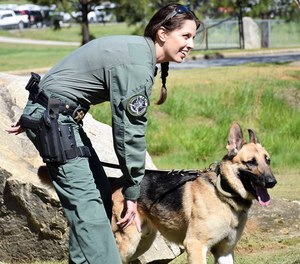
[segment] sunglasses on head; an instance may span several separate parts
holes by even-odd
[[[181,5],[177,5],[173,12],[168,15],[165,19],[163,23],[164,23],[169,20],[171,19],[178,14],[181,14],[191,12],[191,10],[186,6]]]

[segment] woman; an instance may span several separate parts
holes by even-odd
[[[147,120],[146,113],[150,100],[151,90],[156,72],[156,64],[161,62],[162,92],[158,105],[166,100],[166,78],[168,74],[168,64],[171,60],[180,64],[194,46],[193,42],[199,22],[194,13],[184,6],[175,4],[169,4],[158,11],[151,19],[145,30],[144,36],[112,36],[94,40],[74,51],[51,69],[40,82],[38,76],[33,76],[26,87],[30,93],[30,97],[18,124],[7,129],[8,132],[18,134],[25,130],[31,141],[35,144],[48,168],[52,180],[70,225],[69,263],[121,263],[109,222],[111,215],[111,190],[103,168],[91,143],[82,128],[82,119],[90,105],[110,101],[111,105],[114,146],[126,183],[123,189],[125,214],[118,223],[121,228],[125,228],[134,221],[139,232],[141,227],[137,215],[137,200],[139,196],[139,185],[144,175],[146,147],[145,138]]]

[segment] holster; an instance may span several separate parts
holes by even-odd
[[[35,73],[31,73],[31,77],[25,88],[29,91],[29,99],[33,101],[33,103],[38,103],[46,108],[41,118],[40,119],[36,119],[30,116],[22,115],[19,121],[19,125],[23,128],[33,130],[36,136],[35,144],[42,158],[44,163],[64,163],[68,160],[78,157],[90,157],[91,155],[88,147],[84,146],[77,146],[76,144],[73,127],[69,124],[63,125],[58,123],[58,119],[59,113],[77,115],[73,117],[76,122],[80,122],[88,110],[79,106],[72,106],[64,104],[58,99],[50,97],[50,98],[39,88],[40,76]]]
[[[46,109],[43,115],[40,119],[35,119],[29,116],[22,115],[19,122],[22,127],[31,129],[35,132],[36,136],[36,146],[42,159],[44,163],[56,163],[60,164],[64,163],[68,160],[78,157],[90,157],[91,155],[88,147],[84,146],[77,146],[75,139],[74,131],[72,126],[68,124],[64,125],[58,123],[57,116],[51,110]]]
[[[59,126],[58,123],[57,117],[50,114],[48,109],[46,109],[40,121],[39,126],[39,130],[37,134],[36,144],[42,158],[45,163],[62,163],[66,162],[66,158],[62,146],[63,138],[63,134],[61,131],[66,129],[62,129],[63,126]],[[73,133],[73,140],[75,143],[74,137]]]

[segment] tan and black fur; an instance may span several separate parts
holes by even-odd
[[[141,184],[141,195],[138,201],[139,215],[142,222],[142,233],[138,233],[134,224],[123,230],[119,230],[116,223],[120,218],[123,202],[121,191],[122,179],[113,179],[111,183],[114,191],[113,196],[113,214],[112,225],[123,263],[127,263],[147,251],[155,238],[157,230],[168,240],[184,246],[188,257],[188,264],[206,264],[206,255],[209,250],[214,254],[216,264],[232,264],[234,249],[241,236],[247,220],[248,211],[254,199],[258,200],[261,205],[268,205],[270,198],[267,192],[267,188],[271,188],[276,184],[276,180],[271,171],[269,154],[262,146],[254,132],[249,129],[249,144],[244,140],[242,131],[238,123],[233,123],[228,136],[227,153],[215,170],[207,170],[202,172],[186,171],[172,171],[168,172],[158,171],[148,171]]]

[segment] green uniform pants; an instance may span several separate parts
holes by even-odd
[[[104,170],[90,141],[80,126],[69,116],[64,116],[59,114],[59,123],[68,124],[73,125],[77,146],[88,146],[92,155],[90,158],[78,157],[60,165],[47,164],[51,177],[52,181],[63,207],[70,226],[69,247],[69,263],[112,264],[117,264],[121,263],[120,258],[112,231],[109,219],[111,216],[112,207],[110,186]],[[44,108],[37,104],[31,104],[29,101],[23,113],[38,117],[43,113]],[[31,140],[35,143],[35,134],[30,130],[26,130],[27,134]]]

